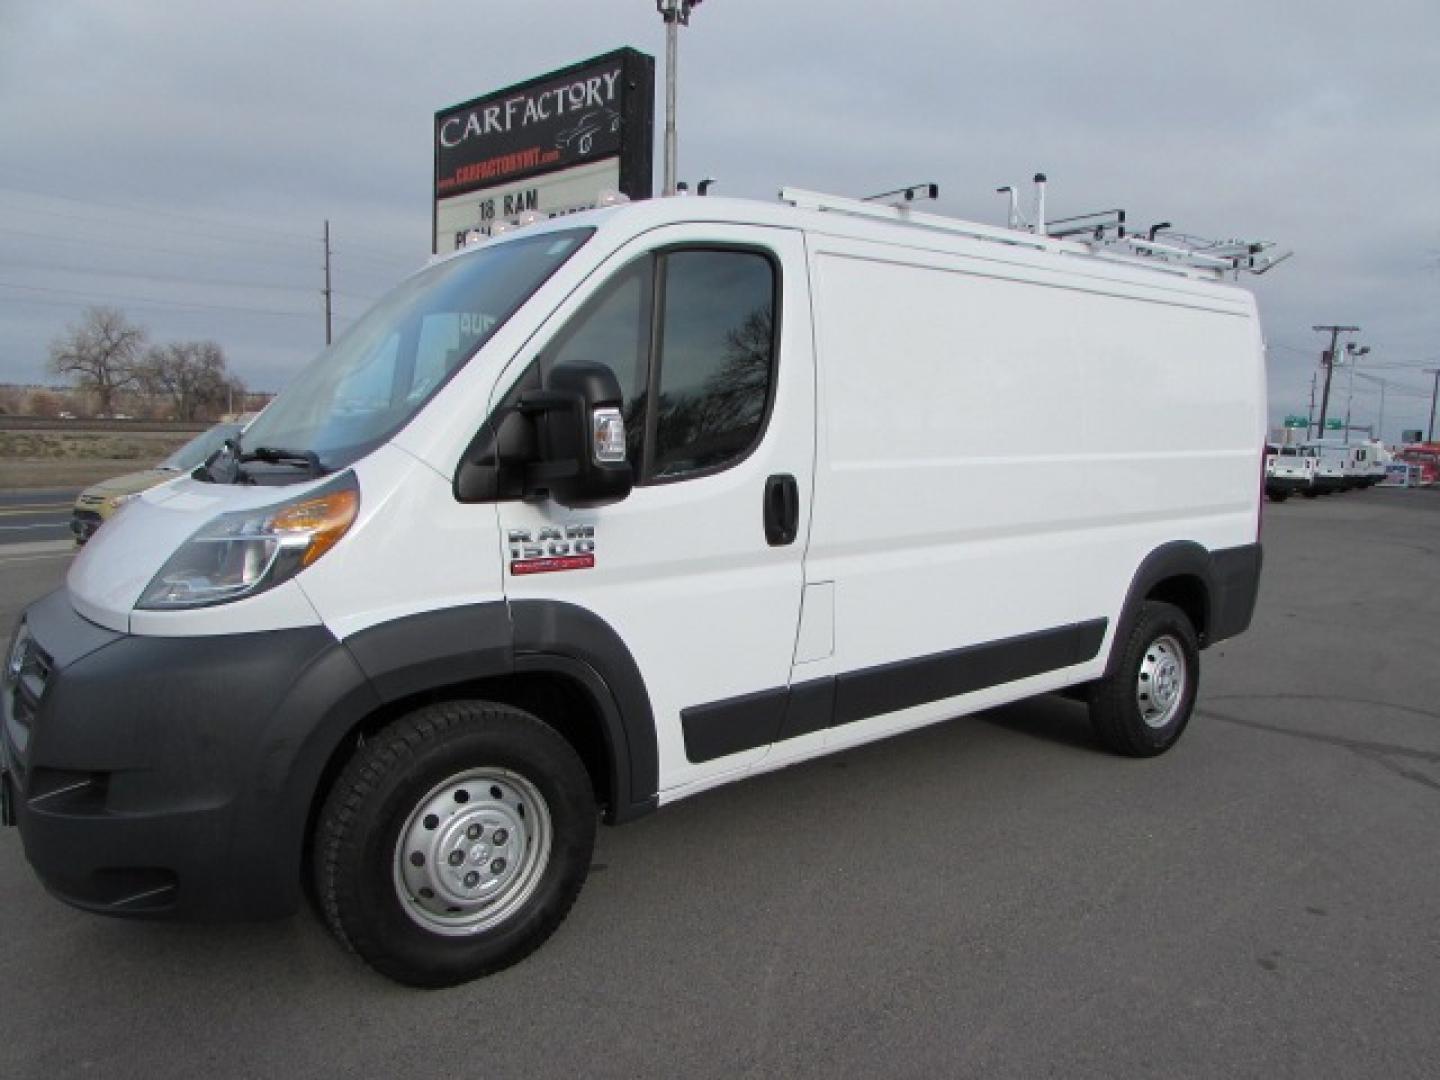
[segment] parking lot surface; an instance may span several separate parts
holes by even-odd
[[[1440,1073],[1440,713],[1440,492],[1376,490],[1267,507],[1261,600],[1251,632],[1204,653],[1201,698],[1191,727],[1174,751],[1153,761],[1120,760],[1097,749],[1080,705],[1052,696],[968,718],[714,791],[600,836],[591,878],[564,928],[532,958],[500,975],[453,990],[420,993],[386,983],[336,947],[310,914],[275,924],[219,927],[121,923],[76,913],[47,897],[27,869],[15,830],[0,831],[0,1077],[15,1078],[432,1076],[735,1077],[1432,1077]],[[22,606],[62,580],[66,554],[0,555],[0,614],[6,630]]]

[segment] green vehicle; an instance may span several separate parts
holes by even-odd
[[[103,481],[87,488],[77,497],[72,514],[71,529],[77,545],[83,545],[118,508],[143,491],[193,471],[221,446],[226,439],[238,436],[246,425],[236,422],[219,423],[192,439],[156,466]]]

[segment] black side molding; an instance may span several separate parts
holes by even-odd
[[[1079,664],[1097,656],[1109,622],[1101,618],[879,666],[683,709],[681,716],[687,760],[699,763],[821,730],[972,692]]]

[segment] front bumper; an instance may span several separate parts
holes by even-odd
[[[1304,492],[1312,487],[1312,481],[1305,478],[1281,477],[1269,477],[1266,481],[1266,487],[1267,493],[1277,493],[1292,494]]]
[[[313,794],[332,752],[348,727],[377,704],[373,691],[346,649],[321,627],[211,637],[161,638],[115,634],[81,618],[62,589],[32,606],[26,614],[34,653],[32,670],[0,693],[0,750],[27,859],[50,892],[76,907],[109,914],[177,918],[258,918],[286,914],[298,906],[302,857]]]

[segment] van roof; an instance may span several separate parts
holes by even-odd
[[[1135,280],[1132,271],[1153,282],[1158,275],[1174,283],[1177,275],[1209,288],[1234,289],[1218,270],[1123,254],[1086,241],[1053,238],[1026,231],[901,210],[888,215],[854,212],[809,204],[725,197],[693,195],[651,198],[563,215],[512,230],[440,257],[446,259],[513,238],[579,227],[593,227],[605,232],[616,229],[636,235],[663,225],[706,222],[800,229],[816,234],[843,236],[914,248],[995,257],[996,246],[1025,263],[1031,255],[1046,263],[1052,255],[1079,258],[1120,271],[1116,276]],[[883,205],[836,199],[875,211],[886,211]],[[792,199],[810,194],[787,189],[781,194]]]

